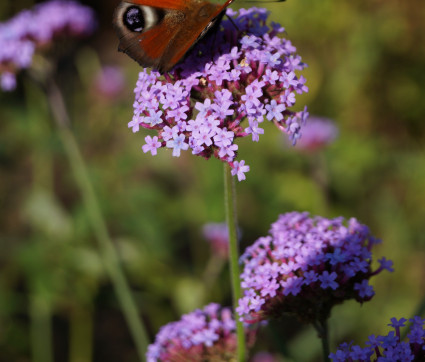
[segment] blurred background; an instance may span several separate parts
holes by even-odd
[[[412,317],[425,296],[425,231],[425,2],[393,0],[289,0],[284,3],[262,3],[271,11],[270,20],[281,23],[298,52],[309,66],[304,73],[310,92],[297,98],[296,108],[300,110],[307,104],[310,114],[332,119],[340,133],[334,142],[313,152],[292,148],[272,124],[267,124],[258,144],[245,139],[239,143],[241,156],[251,168],[246,181],[237,184],[241,252],[259,237],[265,235],[280,213],[296,210],[327,217],[356,217],[368,226],[384,242],[374,250],[374,259],[384,256],[394,261],[395,273],[384,273],[371,280],[377,295],[362,306],[352,301],[334,308],[330,322],[333,352],[339,342],[353,340],[362,346],[369,334],[387,334],[390,317]],[[162,325],[180,318],[182,314],[214,301],[229,306],[231,302],[227,263],[220,263],[201,232],[206,223],[224,221],[223,190],[223,164],[215,159],[206,161],[187,152],[178,159],[162,148],[154,158],[140,150],[147,132],[132,133],[127,124],[132,118],[133,91],[140,67],[132,60],[117,50],[118,42],[111,24],[112,13],[118,1],[96,0],[82,3],[91,6],[98,16],[98,29],[90,38],[64,46],[69,48],[58,64],[58,80],[72,118],[72,127],[86,162],[110,233],[116,245],[143,319],[152,340]],[[80,194],[42,92],[22,71],[15,91],[0,95],[0,361],[31,361],[35,330],[43,337],[51,316],[54,361],[136,361],[137,356],[111,284],[105,272]],[[320,343],[311,327],[299,325],[292,319],[262,329],[253,353],[266,349],[282,361],[320,361]],[[0,4],[0,20],[4,21],[35,2],[2,0]],[[262,6],[238,0],[231,7]],[[101,71],[106,73],[110,89],[101,86]]]

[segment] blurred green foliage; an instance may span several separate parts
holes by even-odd
[[[373,280],[376,296],[362,307],[351,301],[335,308],[330,323],[333,348],[341,341],[354,339],[361,344],[368,335],[384,333],[390,317],[411,317],[424,296],[425,213],[425,3],[394,0],[322,1],[290,0],[284,3],[265,3],[271,12],[271,19],[280,22],[308,66],[304,74],[311,92],[297,98],[297,107],[308,105],[311,114],[328,117],[337,123],[340,133],[336,142],[318,154],[302,154],[287,146],[278,130],[268,123],[258,145],[248,140],[240,142],[240,152],[251,168],[246,181],[237,184],[239,220],[242,233],[241,250],[266,233],[279,214],[294,210],[304,210],[324,216],[358,217],[384,242],[375,250],[376,256],[394,259],[395,273],[381,275]],[[132,116],[133,90],[140,67],[130,59],[116,52],[117,41],[111,28],[111,15],[117,1],[91,1],[99,16],[99,29],[93,38],[74,47],[58,68],[58,79],[73,119],[73,129],[83,152],[106,221],[135,294],[141,315],[153,337],[161,326],[210,301],[230,305],[230,289],[227,264],[212,287],[203,282],[204,270],[211,256],[209,247],[201,235],[202,224],[224,220],[222,164],[216,160],[207,161],[186,153],[177,159],[164,149],[155,158],[140,151],[147,131],[134,134],[126,127]],[[0,94],[0,266],[0,361],[31,361],[31,330],[38,319],[52,318],[52,325],[39,327],[51,334],[56,361],[133,361],[136,355],[109,281],[106,277],[82,201],[42,93],[23,72],[16,92]],[[256,348],[289,354],[288,361],[312,361],[318,359],[320,344],[310,327],[297,326],[290,319],[261,332]],[[127,90],[115,100],[105,100],[96,93],[93,81],[102,64],[120,65],[126,74]],[[33,2],[29,0],[16,2],[7,0],[0,3],[0,17],[4,19]],[[248,5],[239,0],[234,7]],[[318,171],[326,183],[318,182]]]

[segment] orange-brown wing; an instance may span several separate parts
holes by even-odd
[[[177,22],[172,20],[179,16],[184,19],[183,11],[156,8],[146,5],[138,5],[141,1],[129,0],[131,1],[122,2],[115,10],[113,22],[119,38],[120,39],[119,50],[126,53],[144,67],[157,67],[159,61],[172,38],[173,34],[177,33],[177,27],[182,26]],[[181,1],[176,3],[180,4],[184,3]],[[144,4],[148,1],[143,1]]]
[[[227,0],[224,5],[213,4],[207,1],[181,0],[174,1],[168,0],[129,0],[120,4],[114,13],[114,24],[120,39],[119,50],[125,52],[143,66],[154,67],[162,72],[170,70],[209,28],[214,22],[217,17],[223,13],[225,9],[233,0]],[[165,6],[173,7],[171,10]]]
[[[178,33],[182,24],[179,22],[168,21],[164,19],[163,23],[158,25],[143,33],[138,38],[138,47],[142,50],[139,53],[143,52],[143,61],[161,72],[169,70],[169,67],[164,67],[166,51],[173,46],[173,39],[176,33]]]
[[[160,62],[160,70],[166,71],[172,68],[190,49],[209,29],[215,22],[224,13],[225,9],[233,0],[229,0],[223,5],[212,4],[212,3],[206,1],[190,5],[190,16],[185,21],[184,26],[177,28],[178,32],[174,36],[170,42]]]

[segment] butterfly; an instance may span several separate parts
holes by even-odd
[[[183,58],[193,45],[207,33],[214,25],[219,23],[224,15],[227,7],[235,0],[228,0],[221,5],[202,0],[129,0],[121,2],[114,13],[113,22],[120,40],[119,50],[127,54],[141,65],[145,67],[151,67],[163,73],[168,71]]]

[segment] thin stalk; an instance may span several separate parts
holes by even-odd
[[[313,324],[317,332],[322,344],[323,361],[326,362],[330,362],[329,354],[330,354],[329,340],[329,336],[327,320],[325,319],[326,320],[318,321]]]
[[[70,329],[70,340],[69,353],[70,355],[69,362],[89,362],[93,360],[93,315],[91,305],[85,304],[81,306],[74,306],[71,312]]]
[[[222,270],[226,260],[212,252],[212,254],[205,268],[202,279],[206,290],[211,290],[220,274]]]
[[[245,361],[246,357],[246,347],[244,330],[242,322],[239,320],[239,316],[236,311],[239,299],[241,298],[241,289],[239,263],[238,261],[239,257],[237,241],[237,228],[236,205],[236,199],[234,179],[231,174],[231,169],[227,162],[224,166],[225,192],[225,200],[226,218],[229,234],[229,252],[230,274],[232,288],[233,306],[234,314],[236,322],[237,336],[237,353],[238,361],[241,362]]]
[[[30,332],[31,338],[32,361],[37,362],[53,362],[52,330],[51,319],[52,319],[50,302],[41,296],[37,291],[33,290],[30,296],[29,307],[31,322],[31,328]]]
[[[317,152],[313,154],[309,157],[310,165],[310,170],[312,178],[320,190],[322,195],[324,199],[324,211],[327,212],[329,208],[330,202],[330,195],[328,175],[327,169],[327,165],[325,156],[323,152]]]
[[[64,103],[63,97],[59,89],[52,80],[46,87],[48,103],[58,128],[59,134],[64,146],[65,151],[69,159],[74,177],[80,190],[84,205],[87,211],[88,217],[99,246],[104,265],[113,285],[122,310],[135,344],[140,361],[144,361],[148,345],[148,337],[139,315],[138,310],[127,281],[119,262],[116,249],[109,234],[98,203],[85,163],[73,134],[69,127],[69,116]]]

